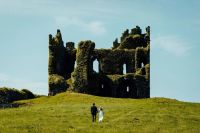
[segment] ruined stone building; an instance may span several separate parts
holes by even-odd
[[[90,94],[94,95],[112,97],[145,98],[150,98],[150,29],[149,25],[146,29],[146,33],[142,33],[142,31],[139,26],[135,26],[137,27],[130,30],[132,31],[126,30],[124,31],[119,42],[117,38],[113,43],[113,47],[110,49],[95,49],[95,43],[91,41],[80,41],[76,50],[73,42],[67,42],[64,46],[64,44],[60,30],[57,30],[56,36],[49,35],[49,62],[48,66],[49,78],[49,94],[53,95],[57,93],[66,91],[68,89],[75,92]],[[98,62],[98,72],[94,71],[93,64],[96,59]],[[126,72],[123,72],[125,68]]]

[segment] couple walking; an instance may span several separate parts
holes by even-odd
[[[97,113],[99,113],[99,122],[102,122],[104,113],[103,110],[103,109],[101,106],[99,109],[99,111],[98,111],[96,105],[95,107],[95,103],[94,102],[91,108],[92,120],[94,123],[96,121],[96,117]]]

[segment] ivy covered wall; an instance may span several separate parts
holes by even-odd
[[[74,46],[74,42],[67,42],[65,47],[63,44],[62,37],[59,29],[56,36],[49,35],[49,93],[54,94],[65,91],[68,89],[75,92],[84,93],[102,96],[119,97],[142,98],[146,98],[150,97],[150,29],[149,25],[146,29],[146,33],[142,33],[142,31],[138,25],[129,32],[128,29],[123,32],[119,43],[117,38],[113,43],[113,47],[110,49],[95,49],[95,43],[89,40],[79,42],[77,50]],[[94,71],[93,64],[96,59],[98,63],[98,68],[99,72]],[[71,83],[68,82],[70,79]]]

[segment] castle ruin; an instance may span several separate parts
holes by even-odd
[[[90,94],[94,95],[111,97],[132,98],[150,98],[150,29],[149,25],[146,29],[146,33],[142,33],[142,31],[138,25],[130,31],[128,29],[124,31],[119,42],[117,38],[113,43],[113,47],[110,49],[95,49],[95,43],[89,40],[79,42],[77,50],[74,46],[74,42],[67,42],[65,46],[62,37],[60,30],[57,30],[56,36],[49,35],[49,62],[48,66],[49,80],[49,95],[54,95],[57,93],[63,92],[69,89],[75,92]],[[98,62],[98,72],[94,71],[93,64],[95,60]],[[123,72],[125,68],[126,72]]]

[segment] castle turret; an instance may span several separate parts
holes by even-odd
[[[50,95],[52,95],[56,93],[65,91],[67,89],[67,85],[65,81],[64,74],[65,76],[65,68],[66,64],[65,60],[66,60],[65,52],[65,48],[63,44],[62,37],[60,30],[57,30],[57,32],[56,36],[52,38],[52,35],[49,35],[49,61],[48,65],[49,81],[49,91]]]
[[[123,42],[123,41],[129,34],[129,30],[127,28],[122,34],[121,38],[121,42]]]
[[[131,29],[131,34],[134,35],[138,34],[141,35],[142,31],[139,26],[134,27],[136,28]]]
[[[117,48],[120,44],[119,42],[118,44],[118,39],[117,37],[113,43],[113,45],[112,49],[113,49]]]

